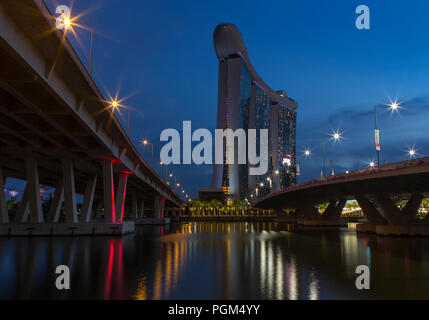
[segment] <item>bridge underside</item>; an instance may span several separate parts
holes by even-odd
[[[55,23],[42,1],[18,1],[5,0],[0,3],[0,184],[2,191],[9,177],[27,181],[20,207],[14,212],[8,212],[4,192],[0,196],[0,223],[87,223],[102,220],[116,223],[122,222],[129,212],[134,219],[141,219],[145,210],[150,211],[152,216],[159,218],[168,210],[180,207],[183,201],[142,159],[73,49],[60,31],[53,29]],[[47,209],[42,204],[40,198],[40,184],[56,189]],[[78,211],[77,194],[84,196],[82,206]]]
[[[295,216],[300,219],[321,221],[338,220],[347,200],[357,200],[369,224],[376,226],[391,225],[400,226],[429,224],[429,219],[422,218],[417,215],[423,198],[429,197],[429,169],[428,163],[425,159],[413,162],[407,167],[399,168],[395,173],[394,169],[376,169],[372,171],[360,173],[350,178],[345,175],[315,181],[285,192],[274,194],[255,204],[256,207],[275,209],[279,211],[286,209],[295,209]],[[315,206],[324,203],[330,203],[323,213],[319,213]],[[407,201],[405,207],[400,210],[397,200]]]

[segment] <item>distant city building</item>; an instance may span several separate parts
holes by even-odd
[[[266,175],[254,176],[249,175],[249,165],[227,164],[214,164],[212,184],[212,188],[222,188],[226,196],[235,199],[246,199],[250,201],[256,197],[260,197],[270,192],[282,189],[296,183],[296,160],[295,149],[296,115],[297,103],[283,91],[274,91],[262,81],[252,66],[240,33],[233,24],[219,24],[214,31],[214,43],[216,54],[219,60],[218,101],[217,128],[222,129],[228,128],[235,130],[239,128],[247,129],[269,129],[268,153],[269,157],[269,167]],[[259,155],[259,134],[257,140],[257,152]]]

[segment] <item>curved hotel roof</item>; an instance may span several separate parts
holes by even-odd
[[[286,94],[282,91],[277,92],[271,89],[258,75],[253,67],[247,54],[247,51],[240,33],[238,29],[232,24],[224,23],[217,26],[214,32],[214,43],[216,54],[219,60],[224,60],[234,54],[241,56],[244,60],[248,68],[254,82],[271,96],[272,99],[295,110],[298,108],[297,103],[292,99],[286,96]]]

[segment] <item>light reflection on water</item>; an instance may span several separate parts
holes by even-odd
[[[271,223],[189,223],[163,227],[138,227],[135,234],[124,237],[26,238],[0,239],[0,299],[14,298],[95,299],[301,299],[411,298],[429,298],[429,255],[426,248],[429,244],[429,238],[395,238],[356,234],[354,229],[305,229],[290,225]],[[69,265],[71,273],[71,291],[58,291],[55,287],[55,267],[60,264]],[[369,265],[371,270],[371,291],[360,291],[355,289],[356,265]]]

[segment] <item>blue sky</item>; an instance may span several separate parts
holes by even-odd
[[[421,155],[427,155],[429,148],[427,136],[429,108],[429,49],[427,15],[429,5],[428,1],[321,1],[186,1],[143,1],[139,0],[113,1],[74,0],[71,14],[87,13],[79,21],[90,24],[95,31],[93,73],[96,82],[103,91],[114,93],[120,86],[120,96],[132,95],[125,103],[132,107],[131,136],[135,142],[146,137],[155,144],[155,158],[159,158],[159,133],[166,128],[181,128],[182,121],[191,119],[194,129],[200,127],[214,130],[216,123],[218,62],[214,51],[212,33],[218,23],[227,22],[235,24],[241,32],[252,63],[260,76],[275,90],[283,89],[299,103],[297,126],[297,152],[301,170],[300,182],[319,177],[322,164],[322,136],[338,129],[342,130],[344,138],[341,143],[328,145],[328,163],[332,158],[336,172],[361,168],[376,157],[373,134],[373,107],[396,98],[403,102],[403,108],[398,116],[380,110],[378,116],[381,131],[382,159],[388,162],[407,160],[405,149],[415,146]],[[173,171],[192,197],[197,197],[199,189],[211,185],[211,166],[170,165],[168,169]],[[355,26],[355,7],[364,3],[371,9],[371,30],[357,30]],[[89,32],[79,31],[80,44],[71,37],[71,42],[85,63],[89,61]],[[45,1],[54,13],[56,4],[72,5],[69,0]],[[302,154],[304,147],[311,147],[312,157],[305,160]],[[141,153],[150,163],[151,153],[148,148]]]

